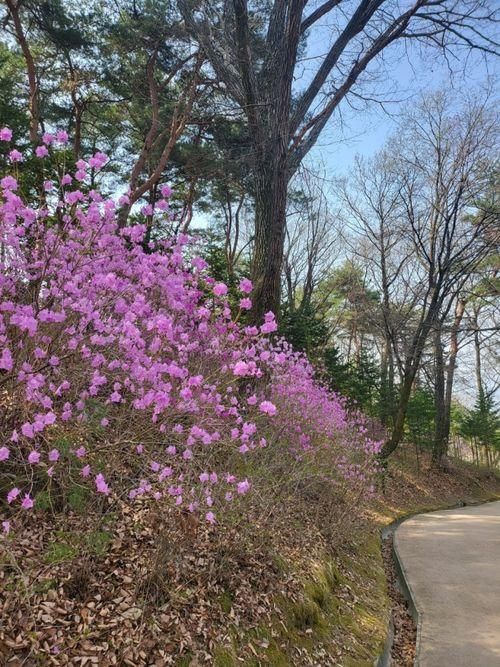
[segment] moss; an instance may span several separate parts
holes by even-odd
[[[52,565],[60,564],[60,563],[72,560],[78,554],[78,549],[74,546],[65,542],[51,542],[48,547],[44,559],[47,564]]]
[[[46,593],[50,590],[55,590],[58,586],[58,581],[52,578],[44,579],[38,581],[34,584],[33,589],[36,594],[40,594],[42,595]]]
[[[222,647],[217,647],[214,653],[214,667],[232,667],[237,664],[236,658],[233,653],[229,649]]]
[[[85,540],[88,547],[90,551],[94,552],[97,556],[103,556],[107,551],[112,540],[111,534],[105,531],[93,531],[87,535]]]
[[[233,600],[231,592],[226,590],[219,597],[219,603],[221,607],[224,612],[229,614],[232,608]]]
[[[68,494],[67,501],[70,509],[78,513],[84,513],[88,506],[90,495],[88,489],[80,485],[73,484],[70,488]]]

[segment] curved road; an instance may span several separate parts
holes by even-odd
[[[419,515],[402,523],[395,532],[394,547],[418,613],[417,655],[415,664],[421,667],[500,667],[500,501],[481,505]]]

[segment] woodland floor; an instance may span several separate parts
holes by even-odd
[[[383,526],[406,514],[500,495],[500,478],[465,464],[455,464],[447,473],[432,471],[425,457],[418,466],[409,452],[391,462],[384,493],[371,500],[363,516],[349,516],[347,522],[335,526],[337,540],[333,539],[327,516],[283,508],[267,519],[215,530],[171,511],[144,503],[133,510],[124,506],[113,511],[56,513],[38,511],[36,524],[2,541],[0,584],[0,665],[67,665],[196,666],[266,665],[369,666],[383,649],[389,615],[393,614],[396,636],[393,651],[394,665],[412,665],[414,645],[414,629],[392,579],[390,551],[386,541],[384,569],[380,531]]]

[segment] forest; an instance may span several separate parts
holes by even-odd
[[[409,514],[500,497],[500,372],[498,340],[500,308],[500,216],[497,7],[487,0],[107,0],[5,0],[0,3],[0,659],[1,665],[370,665],[383,653],[389,623],[395,626],[391,664],[412,665],[415,658],[415,627],[395,582],[393,556],[380,534],[393,521]]]

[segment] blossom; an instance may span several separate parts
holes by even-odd
[[[109,487],[108,486],[102,473],[99,473],[95,478],[95,480],[96,488],[99,493],[103,493],[105,495],[109,495],[110,491]]]
[[[11,129],[7,127],[4,127],[0,129],[0,140],[3,141],[9,142],[12,138],[12,134],[13,134]]]
[[[3,446],[1,447],[0,448],[0,461],[4,461],[8,459],[10,455],[10,451],[8,447],[4,446]]]
[[[23,161],[23,154],[16,149],[14,149],[10,151],[8,155],[10,160],[13,164],[15,162],[19,162]]]
[[[48,145],[52,144],[55,140],[55,135],[51,133],[44,133],[42,136],[42,140],[44,144]]]
[[[216,523],[216,519],[215,514],[211,511],[210,511],[206,513],[205,517],[207,522],[214,524]]]
[[[60,456],[60,454],[58,450],[54,448],[49,453],[48,457],[49,461],[54,462],[58,461]]]
[[[276,407],[272,402],[268,401],[262,401],[259,406],[261,412],[265,413],[271,416],[275,415],[277,411]]]
[[[45,145],[39,145],[41,146],[37,146],[35,150],[35,155],[39,158],[43,158],[45,157],[50,153]]]
[[[246,479],[237,484],[237,490],[238,494],[243,495],[247,493],[250,489],[251,485],[247,479]]]
[[[273,312],[268,312],[265,316],[265,322],[260,328],[261,333],[266,334],[272,333],[278,329],[277,324],[275,320],[275,316]]]
[[[29,438],[33,438],[34,436],[34,429],[32,424],[27,422],[22,425],[21,430],[22,433],[25,437]]]
[[[68,140],[68,134],[67,132],[63,130],[59,130],[56,134],[56,138],[58,142],[62,144],[66,144]]]
[[[24,509],[29,509],[33,508],[34,504],[34,502],[32,498],[31,498],[29,494],[25,494],[23,499],[21,503],[21,507]]]
[[[91,469],[90,464],[89,466],[88,464],[84,466],[81,471],[81,476],[86,478],[87,477],[90,475]]]
[[[2,520],[2,527],[3,531],[7,536],[10,532],[11,528],[10,522],[8,520],[4,520],[3,522]]]
[[[248,310],[250,310],[252,307],[252,303],[251,299],[247,298],[242,298],[244,299],[241,299],[239,304],[241,309]]]
[[[234,365],[233,370],[233,374],[236,376],[243,376],[247,375],[249,371],[249,367],[247,363],[243,361],[239,361]]]
[[[84,446],[80,446],[75,452],[75,456],[78,458],[82,458],[85,457],[86,453],[86,450]]]
[[[220,283],[216,283],[214,286],[213,291],[216,296],[223,296],[227,294],[228,292],[228,288],[226,284],[221,282]]]
[[[247,278],[243,278],[239,283],[239,287],[240,291],[246,294],[247,294],[251,293],[253,289],[253,285],[251,281]]]
[[[168,185],[165,185],[161,186],[160,190],[162,197],[167,198],[169,198],[170,197],[172,193],[172,189]]]
[[[54,187],[53,181],[47,180],[43,182],[43,187],[46,192],[50,192]]]
[[[15,487],[9,491],[7,495],[7,503],[10,504],[18,497],[21,492],[19,491],[21,490],[16,487]]]
[[[62,186],[71,184],[72,180],[72,179],[71,175],[67,174],[64,174],[61,179],[61,184],[64,185]]]
[[[32,450],[28,456],[28,462],[33,465],[34,464],[38,464],[40,460],[40,454],[37,450]]]
[[[17,180],[13,177],[11,175],[7,175],[0,180],[0,185],[4,190],[8,190],[13,191],[17,190],[18,186]]]
[[[9,348],[4,348],[0,356],[0,368],[7,371],[11,371],[13,368],[13,361],[12,354]]]

